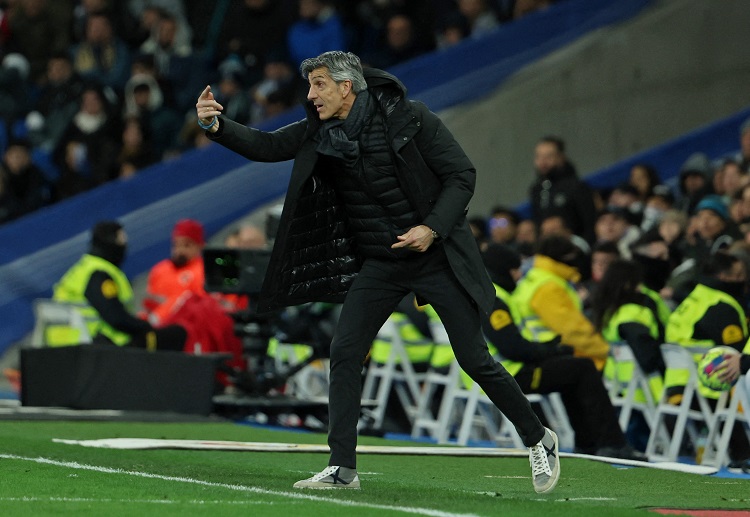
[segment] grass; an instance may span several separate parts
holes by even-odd
[[[327,455],[319,453],[271,453],[177,450],[126,450],[96,449],[52,442],[53,437],[77,440],[120,437],[257,441],[325,444],[325,435],[277,430],[226,423],[167,423],[3,421],[0,425],[0,514],[6,516],[80,515],[147,516],[307,516],[353,515],[360,516],[429,515],[440,517],[509,515],[514,516],[647,515],[652,507],[703,509],[750,509],[750,476],[731,478],[685,474],[642,468],[623,468],[582,459],[563,458],[561,482],[552,494],[540,497],[532,489],[527,458],[475,458],[360,455],[358,468],[362,482],[362,490],[310,491],[291,489],[293,482],[325,467]],[[360,444],[398,444],[377,438],[361,437]]]

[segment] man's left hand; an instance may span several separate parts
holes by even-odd
[[[398,242],[391,245],[392,249],[403,248],[407,248],[413,251],[420,252],[425,252],[434,241],[431,229],[424,225],[419,225],[412,228],[404,234],[397,236]]]

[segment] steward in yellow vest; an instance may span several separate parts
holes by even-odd
[[[125,256],[127,237],[121,225],[114,221],[103,221],[95,225],[92,231],[91,248],[63,276],[53,289],[53,300],[76,305],[82,314],[94,343],[145,348],[150,350],[163,349],[182,350],[187,336],[183,328],[175,325],[155,330],[148,322],[133,316],[133,292],[130,282],[119,267]],[[73,329],[61,327],[52,328],[46,337],[48,346],[64,346],[80,344]]]
[[[508,247],[498,244],[491,244],[483,254],[484,263],[495,285],[496,297],[493,312],[482,320],[482,328],[491,350],[496,349],[495,355],[513,376],[523,392],[545,394],[556,392],[560,393],[575,434],[575,447],[578,452],[596,454],[629,459],[643,460],[644,456],[629,445],[619,425],[617,417],[599,373],[590,359],[572,356],[573,349],[556,341],[544,343],[529,341],[522,336],[517,326],[517,318],[511,294],[516,280],[520,275],[520,257]]]
[[[747,274],[741,260],[723,252],[717,252],[702,267],[699,282],[675,310],[670,317],[666,329],[666,341],[690,347],[702,347],[706,350],[718,346],[730,346],[742,352],[748,339],[748,328],[745,310],[738,300],[742,298],[746,292]],[[669,397],[681,395],[688,375],[685,371],[670,369],[666,373],[665,382]],[[701,385],[699,389],[702,394],[711,399],[718,399],[720,393]],[[696,363],[703,354],[695,354]]]
[[[528,341],[541,342],[551,342],[557,338],[574,349],[574,356],[590,358],[599,370],[603,368],[608,357],[609,345],[582,312],[581,300],[573,285],[581,277],[574,266],[579,250],[568,238],[556,235],[543,238],[539,243],[537,251],[533,259],[533,266],[520,280],[512,296],[518,314],[521,333]]]
[[[663,327],[660,322],[659,307],[652,297],[644,292],[645,288],[641,285],[642,271],[639,265],[632,261],[618,258],[610,265],[599,283],[592,299],[592,317],[595,327],[609,343],[625,342],[629,345],[640,368],[648,378],[653,400],[658,401],[663,391],[665,367],[660,348],[664,340]],[[628,381],[632,376],[633,364],[615,363],[610,359],[605,368],[605,377]]]

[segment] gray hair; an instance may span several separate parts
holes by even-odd
[[[300,66],[300,71],[303,78],[307,80],[310,73],[317,68],[326,68],[333,80],[339,83],[345,80],[350,80],[352,83],[352,89],[356,94],[367,89],[367,85],[363,75],[362,66],[359,57],[350,52],[336,51],[328,51],[314,58],[305,59]]]

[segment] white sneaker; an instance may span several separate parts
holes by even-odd
[[[322,471],[307,479],[296,482],[292,487],[297,488],[326,489],[341,488],[360,488],[360,483],[356,469],[336,466],[328,466]]]
[[[559,454],[558,437],[552,430],[545,428],[545,435],[539,443],[529,448],[533,483],[535,491],[540,494],[547,493],[553,490],[557,484],[560,474]]]

